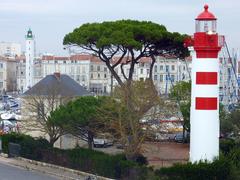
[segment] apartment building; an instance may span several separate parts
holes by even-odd
[[[114,78],[109,71],[104,62],[92,55],[74,55],[69,57],[47,56],[43,56],[35,60],[34,69],[34,83],[36,83],[46,76],[55,72],[59,72],[62,74],[66,74],[88,90],[100,95],[105,94],[109,94],[114,87],[118,85],[117,81]],[[173,58],[156,57],[156,62],[153,68],[153,73],[152,75],[154,83],[159,94],[167,95],[172,86],[179,81],[187,81],[191,80],[191,57],[189,57],[184,60]],[[227,58],[219,57],[220,65],[220,84],[219,88],[220,92],[220,102],[226,105],[236,103],[238,95],[239,88],[238,88],[236,79],[233,73],[231,61]],[[151,58],[142,58],[139,63],[135,65],[133,76],[133,80],[142,80],[149,77],[151,61]],[[25,84],[25,60],[18,58],[17,63],[17,89],[23,92],[24,82]],[[122,80],[125,80],[122,74],[120,66],[119,66],[115,68],[115,70]],[[128,64],[123,66],[123,71],[127,74],[129,73],[130,65]],[[0,81],[0,87],[1,85],[1,79]],[[238,66],[236,66],[236,71]]]
[[[112,88],[118,84],[116,80],[112,76],[105,64],[105,63],[96,57],[91,55],[74,55],[69,57],[47,56],[43,56],[40,58],[35,60],[34,71],[34,83],[36,83],[46,76],[55,72],[68,75],[77,82],[88,90],[97,94],[107,94],[111,92]],[[153,71],[153,79],[157,89],[160,94],[167,94],[172,86],[178,81],[184,80],[186,81],[190,80],[191,61],[185,61],[177,59],[171,58],[166,59],[162,57],[157,57],[156,63],[155,63]],[[150,71],[151,59],[149,58],[142,58],[138,64],[136,64],[133,75],[133,80],[139,80],[146,79],[149,75]],[[17,64],[17,87],[22,93],[25,81],[25,63],[24,59],[20,59]],[[116,67],[115,70],[122,80],[124,80],[120,67]],[[123,65],[123,71],[127,74],[129,73],[130,65]]]
[[[6,57],[10,57],[21,56],[21,45],[20,43],[4,42],[0,42],[0,56]]]
[[[16,73],[16,62],[15,58],[0,57],[0,92],[1,94],[6,92],[7,91],[15,91],[17,90]]]

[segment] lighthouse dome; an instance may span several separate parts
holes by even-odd
[[[208,5],[205,5],[204,7],[204,11],[198,15],[196,19],[194,20],[208,20],[209,21],[218,19],[212,14],[212,13],[208,11]]]

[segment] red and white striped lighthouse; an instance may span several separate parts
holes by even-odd
[[[194,35],[193,44],[194,51],[192,59],[192,79],[191,110],[190,125],[191,123],[190,146],[190,162],[196,162],[202,160],[212,161],[214,158],[219,156],[219,65],[218,54],[221,48],[219,43],[220,37],[216,31],[216,22],[217,18],[213,14],[208,11],[208,5],[204,5],[204,10],[196,19],[196,31]]]

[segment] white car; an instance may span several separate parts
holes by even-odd
[[[110,138],[108,138],[104,136],[101,137],[101,136],[97,138],[95,138],[93,139],[93,143],[94,147],[106,147],[114,145],[113,144],[113,140]]]

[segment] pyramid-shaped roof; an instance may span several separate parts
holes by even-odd
[[[51,75],[48,75],[44,78],[41,80],[31,88],[25,92],[24,92],[23,96],[47,96],[52,95],[63,96],[68,96],[72,97],[79,96],[84,96],[93,95],[69,76],[64,74],[60,75],[60,73],[55,73]]]

